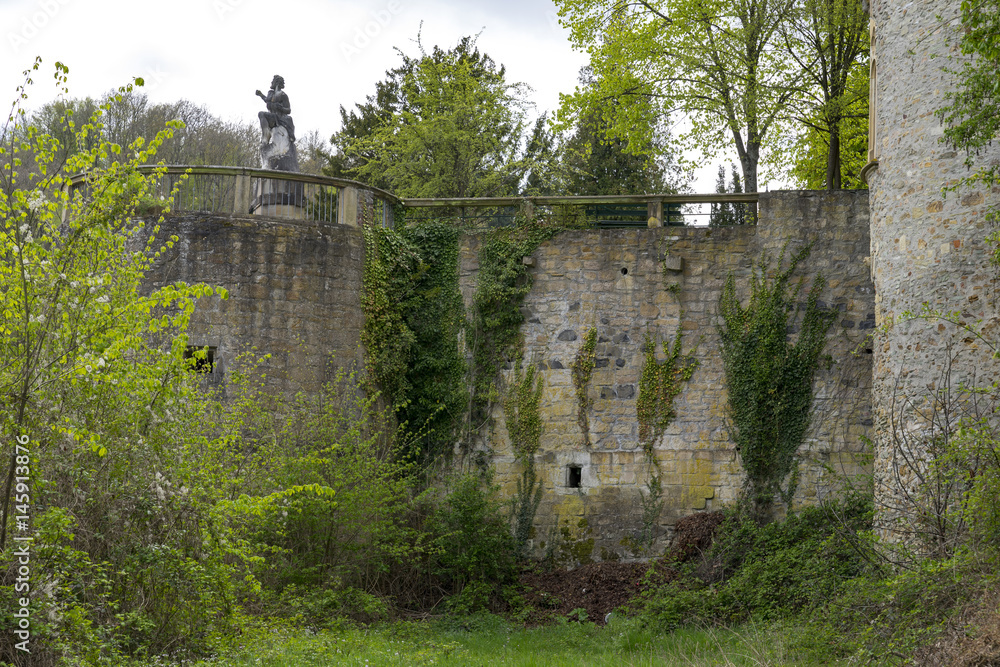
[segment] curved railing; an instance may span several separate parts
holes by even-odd
[[[223,166],[151,165],[139,168],[148,173],[161,169],[163,176],[157,181],[155,198],[174,196],[172,210],[179,212],[199,211],[236,216],[254,215],[282,219],[296,219],[359,226],[369,220],[386,227],[393,227],[393,209],[398,203],[406,207],[408,220],[445,220],[469,230],[513,224],[514,218],[541,215],[564,217],[582,225],[609,227],[708,224],[713,206],[725,205],[733,207],[733,218],[741,222],[753,222],[756,218],[757,193],[721,194],[664,194],[585,196],[539,196],[460,198],[400,198],[387,191],[352,180],[292,172]],[[86,187],[86,173],[71,178],[71,188]]]
[[[145,172],[162,171],[163,177],[158,180],[153,196],[157,199],[173,196],[172,210],[179,212],[203,212],[239,216],[255,215],[286,219],[297,219],[357,226],[366,218],[391,228],[393,207],[401,201],[391,193],[356,181],[294,172],[222,166],[148,165],[139,168]],[[86,174],[78,174],[71,179],[71,188],[86,187]]]

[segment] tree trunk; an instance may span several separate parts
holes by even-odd
[[[842,189],[840,149],[839,123],[833,123],[830,128],[830,135],[826,174],[826,190],[830,191]]]

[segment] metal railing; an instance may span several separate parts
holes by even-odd
[[[722,194],[492,197],[482,198],[399,198],[387,191],[350,180],[292,172],[234,167],[170,165],[165,167],[145,166],[139,168],[147,174],[159,169],[163,176],[156,181],[151,208],[160,200],[173,196],[172,210],[179,212],[204,212],[237,216],[253,215],[358,226],[369,221],[388,227],[393,226],[393,210],[396,203],[407,207],[407,221],[436,220],[456,224],[469,231],[514,225],[516,219],[542,216],[574,226],[603,228],[675,225],[705,225],[723,217],[741,224],[755,222],[758,193]],[[71,178],[71,189],[88,189],[87,173]],[[714,216],[719,207],[729,207],[729,216]]]
[[[732,214],[729,218],[743,224],[754,224],[759,193],[714,194],[581,196],[551,196],[472,198],[405,198],[401,200],[407,211],[407,221],[429,220],[448,221],[472,231],[513,225],[516,218],[544,216],[583,227],[609,228],[617,227],[678,226],[708,226],[717,207],[731,207]]]
[[[392,226],[393,205],[400,200],[389,192],[354,181],[294,172],[219,166],[168,165],[164,167],[144,166],[139,169],[147,174],[161,169],[162,177],[156,181],[150,205],[155,207],[158,202],[173,196],[172,210],[178,212],[205,212],[238,216],[257,215],[285,219],[296,219],[356,226],[368,218],[383,226]],[[71,179],[71,189],[87,191],[88,186],[87,174],[78,174]]]

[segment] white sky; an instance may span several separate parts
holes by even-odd
[[[69,93],[71,97],[96,97],[137,77],[145,78],[144,91],[154,103],[188,99],[226,120],[254,121],[263,104],[254,94],[256,88],[266,92],[273,74],[284,76],[298,135],[317,129],[326,140],[340,127],[339,105],[350,108],[370,95],[387,70],[401,64],[394,46],[413,56],[419,52],[415,42],[422,21],[424,47],[453,47],[462,36],[480,33],[478,48],[506,67],[509,81],[530,84],[537,113],[556,110],[560,92],[571,92],[587,57],[571,48],[567,32],[559,25],[552,0],[380,0],[365,3],[342,0],[172,0],[167,3],[147,0],[0,0],[0,104],[11,104],[25,71],[39,55],[44,62],[29,93],[29,108],[35,108],[57,96],[52,81],[53,63],[60,60],[70,68]],[[718,161],[700,170],[693,186],[696,192],[713,192]]]

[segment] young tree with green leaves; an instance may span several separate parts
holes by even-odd
[[[412,57],[400,52],[404,64],[388,72],[386,80],[376,84],[376,94],[349,114],[342,109],[343,129],[331,138],[337,152],[331,158],[327,173],[334,176],[346,176],[385,188],[402,197],[478,197],[516,194],[526,172],[522,145],[526,122],[526,85],[507,81],[505,69],[477,49],[475,37],[464,37],[453,49],[445,50],[436,45],[429,53],[420,43],[420,56]]]
[[[805,76],[802,94],[793,100],[798,111],[798,121],[806,127],[806,138],[820,136],[826,149],[824,181],[826,190],[842,189],[845,158],[856,157],[858,129],[867,137],[868,101],[869,96],[867,59],[869,48],[868,17],[861,3],[855,0],[800,0],[781,27],[789,54]],[[853,150],[844,155],[845,139],[848,148]],[[815,177],[807,179],[812,187]],[[852,165],[855,174],[861,169]],[[809,146],[816,146],[814,138]]]
[[[769,137],[779,134],[787,118],[787,104],[798,92],[802,76],[780,45],[780,27],[794,6],[794,0],[664,0],[633,3],[620,0],[556,0],[562,22],[569,28],[574,46],[589,53],[597,85],[579,88],[572,95],[564,96],[560,119],[566,127],[591,108],[601,108],[613,136],[626,140],[633,151],[650,143],[652,127],[642,119],[684,114],[693,127],[680,138],[686,147],[700,148],[705,155],[714,155],[726,145],[725,136],[730,136],[738,153],[747,192],[757,192],[761,151]]]

